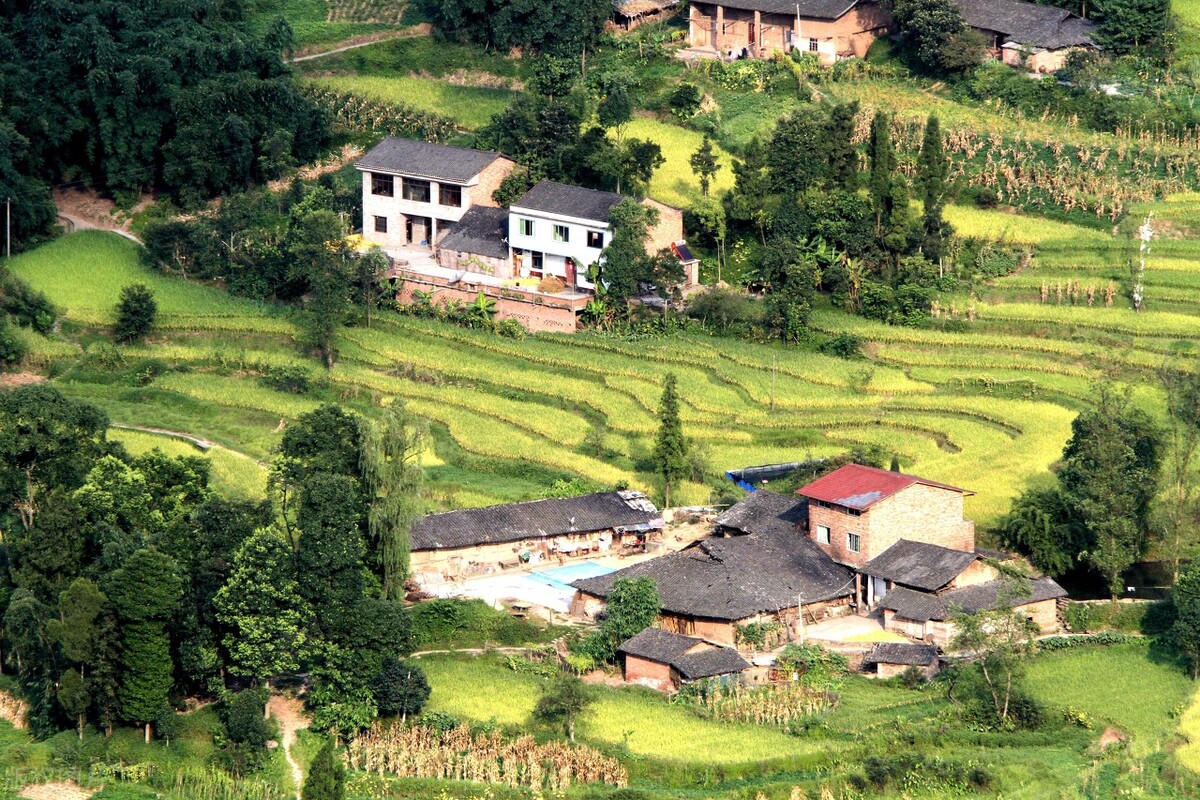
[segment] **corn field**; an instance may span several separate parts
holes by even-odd
[[[628,782],[626,770],[618,761],[591,748],[554,741],[539,744],[532,736],[525,735],[509,740],[498,731],[473,734],[466,725],[444,732],[419,726],[383,725],[376,723],[370,730],[355,737],[347,746],[345,760],[352,769],[410,777],[463,780],[507,786],[559,791],[575,784],[603,783],[623,788]]]
[[[676,702],[692,707],[705,716],[732,722],[739,722],[783,728],[812,716],[829,710],[837,704],[838,696],[831,692],[815,690],[798,683],[791,683],[775,686],[746,686],[742,684],[726,686],[717,680],[706,684],[696,684],[692,691],[685,691],[676,696]]]
[[[444,116],[414,109],[403,105],[385,103],[360,97],[353,94],[312,85],[305,85],[302,90],[320,107],[331,113],[336,124],[353,132],[384,132],[388,135],[421,139],[433,142],[443,142],[458,134],[458,130],[454,121]]]
[[[402,0],[325,0],[328,7],[326,21],[333,22],[381,23],[400,24],[407,3]]]

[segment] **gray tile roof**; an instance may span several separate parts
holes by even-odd
[[[463,184],[467,183],[497,159],[503,157],[499,153],[462,148],[415,140],[387,137],[356,162],[356,166],[361,169],[408,175]]]
[[[901,643],[880,643],[863,659],[864,666],[872,664],[885,664],[927,666],[935,662],[938,657],[938,648],[932,645]]]
[[[1094,45],[1095,23],[1081,18],[1064,9],[1018,0],[956,0],[968,25],[974,28],[1002,33],[1008,41],[1050,49]]]
[[[637,564],[607,575],[576,581],[573,586],[590,594],[605,598],[618,578],[649,577],[655,579],[664,612],[732,621],[744,619],[761,612],[773,612],[796,606],[799,596],[806,603],[832,599],[853,594],[853,572],[836,563],[813,542],[796,531],[785,531],[746,535],[724,539],[705,539],[681,551]]]
[[[807,525],[807,501],[790,495],[785,495],[760,489],[751,493],[745,498],[725,511],[714,520],[718,526],[743,533],[758,533],[789,532],[798,535],[797,526]]]
[[[693,680],[740,672],[752,666],[734,650],[727,647],[712,647],[696,652],[682,655],[670,663],[685,680]]]
[[[791,17],[796,17],[798,5],[801,19],[837,20],[858,4],[859,0],[723,0],[719,4],[727,8],[750,10],[757,10],[764,13],[780,14]],[[718,3],[707,3],[712,6]]]
[[[507,258],[509,254],[507,241],[508,229],[508,214],[507,209],[473,205],[442,239],[438,246],[442,249],[496,258]]]
[[[1011,581],[996,580],[951,591],[940,596],[904,588],[892,589],[880,603],[881,607],[895,611],[898,616],[921,622],[929,620],[942,621],[950,618],[956,609],[966,613],[972,613],[984,610],[992,610],[1001,606],[1017,608],[1030,603],[1067,596],[1066,592],[1052,578],[1041,578],[1026,582],[1029,590],[1029,595],[1013,595]]]
[[[643,530],[662,527],[662,515],[643,494],[634,490],[591,494],[567,498],[554,498],[480,508],[458,510],[426,515],[414,525],[411,535],[412,550],[431,550],[520,541],[571,533],[583,533],[613,529]]]
[[[936,545],[905,540],[900,540],[867,563],[862,569],[864,573],[889,580],[905,586],[930,591],[935,591],[945,586],[977,560],[978,556],[974,553],[954,550]]]
[[[619,194],[543,180],[537,184],[510,207],[514,212],[523,209],[574,217],[595,222],[602,225],[608,225],[610,209],[626,197]]]
[[[693,653],[686,652],[699,645],[707,645],[703,640],[650,627],[620,645],[617,652],[669,665],[677,670],[684,679],[691,680],[744,671],[751,666],[736,651],[728,647],[710,646]]]

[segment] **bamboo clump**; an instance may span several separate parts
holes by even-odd
[[[472,734],[468,727],[460,726],[444,732],[422,726],[376,725],[351,740],[347,746],[345,760],[352,769],[411,777],[474,781],[516,788],[529,788],[560,791],[574,784],[602,783],[619,787],[628,785],[627,771],[617,760],[586,746],[574,746],[561,741],[538,743],[530,734],[507,740],[499,731]]]

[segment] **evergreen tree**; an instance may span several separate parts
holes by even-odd
[[[142,341],[151,330],[157,314],[157,304],[152,290],[140,283],[126,286],[122,289],[116,311],[116,320],[114,330],[114,337],[117,342],[125,344]]]
[[[896,155],[891,143],[890,135],[889,118],[883,111],[877,111],[873,119],[870,132],[869,149],[870,162],[869,189],[876,217],[876,235],[881,235],[885,215],[890,209],[893,178],[896,171]]]
[[[949,171],[949,163],[945,154],[938,116],[929,115],[918,160],[916,181],[917,197],[923,204],[922,227],[922,246],[926,257],[935,262],[943,255],[946,241],[953,231],[943,217],[943,211],[946,200],[946,182]]]
[[[275,675],[297,669],[307,642],[308,610],[301,597],[289,549],[275,529],[261,529],[248,538],[237,551],[228,582],[217,593],[214,600],[218,621],[229,631],[223,643],[229,653],[230,669],[234,674],[265,680]]]
[[[77,718],[79,735],[82,740],[87,711],[92,701],[87,677],[97,660],[101,628],[98,623],[107,603],[107,598],[95,583],[85,578],[78,578],[59,596],[59,618],[50,620],[47,627],[50,638],[60,646],[63,656],[74,665],[60,679],[58,698],[65,712]]]
[[[1123,587],[1122,575],[1143,553],[1146,547],[1150,504],[1157,492],[1161,454],[1158,431],[1145,413],[1129,406],[1128,396],[1117,395],[1110,387],[1100,386],[1096,407],[1078,415],[1072,424],[1072,434],[1063,452],[1063,465],[1057,477],[1063,494],[1087,532],[1089,544],[1084,559],[1103,576],[1115,603]]]
[[[657,472],[664,478],[664,507],[670,508],[670,486],[689,475],[688,445],[683,433],[679,412],[679,400],[677,392],[677,381],[674,373],[668,373],[664,382],[664,388],[659,408],[659,428],[656,436],[653,457]]]
[[[859,110],[859,105],[857,101],[846,103],[839,103],[832,108],[827,129],[828,165],[828,180],[831,186],[851,192],[857,191],[859,181],[859,164],[858,151],[854,144],[855,123]]]
[[[107,588],[120,622],[120,650],[121,682],[116,693],[121,716],[128,721],[144,724],[146,741],[150,740],[153,721],[166,704],[173,684],[173,663],[166,625],[178,610],[182,599],[182,581],[175,561],[153,548],[142,548],[130,555],[123,565],[108,576]]]
[[[344,769],[340,760],[336,755],[333,737],[327,737],[314,759],[302,788],[301,800],[345,800]]]
[[[697,151],[690,156],[689,163],[698,179],[703,197],[708,197],[711,181],[719,170],[719,166],[710,137],[706,135]]]

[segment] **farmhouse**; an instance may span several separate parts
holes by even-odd
[[[878,644],[863,659],[862,668],[880,678],[890,678],[900,675],[910,668],[916,667],[926,679],[933,679],[939,670],[939,656],[938,647],[931,645],[891,642]]]
[[[775,638],[789,637],[791,628],[798,627],[801,605],[809,623],[828,616],[848,613],[854,580],[852,571],[830,559],[794,525],[795,500],[779,494],[764,493],[765,500],[756,496],[747,502],[753,511],[739,510],[742,522],[730,538],[706,538],[676,553],[666,555],[605,575],[576,581],[572,614],[593,619],[602,609],[616,579],[647,577],[655,579],[662,605],[661,628],[726,646],[744,645],[738,630],[752,624],[771,631]]]
[[[617,29],[630,30],[640,25],[662,20],[674,15],[677,11],[680,4],[679,0],[614,0],[614,14],[612,23]]]
[[[843,58],[864,56],[874,39],[887,31],[891,23],[891,16],[872,0],[722,0],[719,2],[693,2],[689,12],[689,41],[693,50],[708,50],[724,56],[744,54],[753,57],[770,57],[774,51],[789,52],[796,49],[817,54],[822,64],[828,65]]]
[[[576,580],[572,614],[590,619],[598,615],[617,578],[654,578],[661,598],[661,628],[727,646],[770,646],[801,632],[801,613],[806,624],[855,610],[861,613],[878,610],[885,629],[943,648],[954,635],[953,613],[1006,607],[1022,612],[1046,634],[1057,631],[1056,600],[1066,594],[1052,579],[1005,578],[997,564],[1005,555],[975,549],[973,523],[962,516],[965,490],[915,476],[852,464],[837,469],[800,489],[795,498],[759,489],[715,519],[713,535],[679,551],[602,576]],[[747,626],[755,626],[751,643]]]
[[[651,627],[646,629],[618,646],[617,653],[621,656],[623,678],[626,682],[644,685],[662,692],[677,688],[682,684],[705,679],[737,680],[751,665],[733,649],[712,644],[701,639],[682,635]]]
[[[411,533],[411,568],[415,574],[442,579],[464,577],[492,572],[503,567],[595,553],[619,552],[624,548],[643,548],[647,540],[661,536],[663,521],[659,510],[640,492],[624,490],[428,514],[415,524]]]
[[[1024,67],[1034,72],[1047,73],[1062,69],[1070,53],[1083,49],[1094,49],[1096,24],[1064,9],[1018,0],[956,0],[968,25],[983,34],[991,55],[1014,67]]]
[[[388,250],[412,246],[431,247],[440,236],[475,206],[496,206],[491,195],[514,167],[515,163],[495,152],[474,150],[388,136],[355,163],[363,178],[363,236],[365,241]]]

